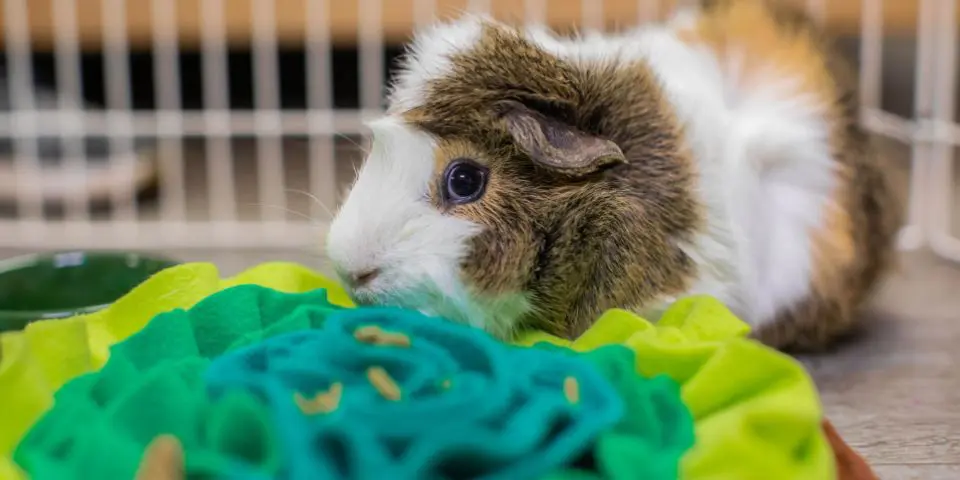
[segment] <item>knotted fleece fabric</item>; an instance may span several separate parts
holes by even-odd
[[[12,412],[17,421],[3,423],[0,440],[5,452],[19,443],[17,460],[38,472],[67,475],[96,456],[89,438],[57,426],[71,407],[98,419],[88,435],[104,435],[133,426],[132,418],[168,408],[157,391],[187,391],[205,426],[198,440],[184,434],[188,465],[201,471],[246,472],[242,478],[273,478],[263,474],[293,458],[281,419],[279,397],[271,381],[297,391],[292,401],[299,413],[327,408],[340,377],[336,419],[370,412],[351,403],[347,387],[367,376],[366,399],[374,398],[368,370],[363,375],[325,356],[330,365],[320,376],[293,371],[289,378],[271,369],[257,370],[239,360],[265,356],[284,373],[298,356],[297,342],[330,343],[328,327],[347,324],[349,315],[368,315],[368,310],[342,311],[353,304],[333,282],[293,264],[268,264],[222,281],[211,264],[188,264],[162,272],[107,310],[67,320],[37,322],[23,332],[3,335],[0,386],[12,394],[0,399],[0,411]],[[553,435],[531,435],[524,449],[482,451],[478,455],[501,471],[538,472],[548,478],[634,478],[615,474],[630,455],[669,457],[671,451],[680,456],[678,473],[669,478],[670,467],[651,466],[649,478],[755,479],[782,478],[836,478],[835,460],[820,425],[822,418],[816,390],[801,366],[790,358],[745,338],[748,328],[714,299],[694,297],[678,301],[656,325],[625,311],[611,310],[580,338],[571,342],[533,331],[516,341],[518,346],[540,345],[521,357],[532,366],[554,354],[572,358],[565,376],[557,374],[533,384],[553,388],[542,405],[553,404],[553,419],[578,434],[580,450],[560,442],[566,450],[548,450]],[[616,397],[627,412],[629,406],[646,405],[646,423],[598,416],[592,429],[572,421],[568,377],[576,379],[585,406],[587,395],[616,413]],[[267,297],[290,295],[290,302],[260,303],[262,292],[252,296],[257,302],[224,301],[233,291],[202,299],[219,290],[239,284],[264,284]],[[399,363],[420,376],[409,377],[381,368],[406,398],[426,388],[429,369]],[[356,453],[347,426],[356,419],[327,426],[341,435],[312,437],[329,442],[326,449]],[[142,454],[150,429],[113,444],[111,459]],[[181,335],[193,334],[192,351],[178,341],[137,343],[140,335],[177,326]],[[517,451],[564,451],[570,463],[557,468],[556,456],[539,455],[539,467],[517,465]],[[435,457],[460,460],[430,465],[452,475],[451,464],[477,468],[476,458],[455,450]],[[136,350],[164,369],[130,360],[127,353],[108,363],[109,346],[117,343],[116,352]],[[401,432],[372,430],[363,435],[390,439],[383,448],[389,453],[403,444]],[[693,447],[684,448],[683,421],[667,422],[665,418],[683,419],[685,411],[694,421]],[[239,435],[214,435],[235,422],[254,433],[249,444]],[[241,381],[238,374],[216,376],[209,372],[236,371],[245,364],[247,378],[275,375],[276,380]],[[53,395],[66,381],[105,366],[101,372],[78,377],[57,393],[57,407],[34,426],[36,419],[53,405]],[[678,384],[683,409],[670,408],[670,388]],[[129,474],[131,463],[114,461],[117,470],[101,478]],[[158,415],[153,426],[190,424]],[[18,478],[19,473],[9,461],[0,479]],[[643,423],[651,433],[645,436],[626,426]],[[330,460],[327,472],[343,471],[343,462]],[[626,384],[644,385],[631,401]],[[321,313],[297,314],[292,302]],[[541,375],[533,366],[510,375]],[[623,382],[611,371],[647,381]],[[231,318],[233,322],[210,322],[205,316]],[[263,314],[265,304],[286,314]],[[410,313],[396,311],[383,318],[402,318]],[[458,367],[466,376],[478,374],[469,368]],[[454,379],[443,378],[440,385],[454,386]],[[392,463],[397,473],[410,464]],[[176,309],[145,324],[159,312]],[[552,352],[544,343],[563,347]],[[263,398],[274,399],[265,410]],[[159,321],[178,316],[182,321]],[[479,411],[469,418],[483,419]]]
[[[479,330],[410,311],[384,308],[343,309],[328,303],[323,290],[300,294],[286,294],[253,285],[221,291],[188,311],[176,310],[156,317],[143,330],[113,348],[110,360],[100,372],[80,377],[57,391],[55,405],[23,439],[14,458],[34,479],[132,479],[148,442],[160,434],[174,434],[185,447],[187,473],[203,477],[321,479],[513,478],[622,478],[675,479],[680,457],[693,443],[693,423],[675,382],[666,376],[648,379],[634,372],[635,353],[623,346],[608,346],[585,354],[550,345],[528,348],[501,343]]]

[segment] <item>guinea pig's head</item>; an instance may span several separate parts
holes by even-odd
[[[504,338],[516,330],[521,320],[537,316],[542,309],[563,308],[565,297],[584,293],[568,279],[584,274],[578,268],[593,258],[578,251],[580,241],[586,249],[589,237],[604,238],[604,230],[617,228],[617,215],[638,207],[623,199],[624,186],[605,179],[604,173],[628,162],[622,146],[596,130],[623,128],[604,113],[624,100],[601,91],[639,92],[638,85],[655,83],[641,70],[616,75],[624,85],[600,80],[603,66],[586,70],[552,52],[528,33],[472,15],[454,23],[438,25],[416,36],[392,86],[386,115],[368,124],[373,142],[357,179],[327,232],[326,252],[346,288],[358,303],[401,306],[479,327]],[[647,108],[645,115],[657,122],[658,108]],[[681,175],[663,172],[668,177],[683,180]],[[657,182],[655,175],[642,181]],[[615,263],[617,255],[605,253]],[[663,144],[665,132],[656,137]]]

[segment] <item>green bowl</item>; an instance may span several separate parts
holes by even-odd
[[[73,251],[22,256],[0,261],[0,331],[19,330],[34,320],[66,317],[100,310],[118,299],[155,273],[178,263],[166,258],[126,252],[94,252]]]

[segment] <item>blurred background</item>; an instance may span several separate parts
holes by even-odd
[[[681,1],[625,0],[0,0],[3,55],[0,59],[0,253],[73,248],[96,248],[177,251],[206,260],[212,253],[294,258],[319,252],[324,227],[362,158],[363,118],[378,115],[394,61],[414,27],[467,10],[486,11],[504,20],[546,22],[561,31],[584,27],[617,30],[666,17]],[[954,0],[796,0],[840,39],[841,47],[861,66],[863,122],[878,137],[902,197],[912,211],[900,241],[904,249],[933,248],[939,255],[960,259],[960,250],[953,235],[954,177],[950,164],[958,134],[955,97],[957,9]]]

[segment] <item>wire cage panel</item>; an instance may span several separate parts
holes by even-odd
[[[3,55],[0,133],[0,248],[298,248],[317,243],[362,155],[363,122],[380,114],[391,61],[412,29],[464,10],[484,11],[510,21],[545,22],[559,29],[581,27],[616,29],[664,18],[678,6],[696,1],[620,0],[2,0]],[[955,118],[957,9],[954,1],[858,1],[796,0],[829,28],[858,39],[863,124],[875,134],[910,145],[909,219],[901,234],[901,246],[907,250],[928,246],[944,257],[960,260],[960,242],[952,236],[953,158],[960,134]],[[916,36],[915,71],[912,114],[895,115],[883,109],[884,38],[903,34]]]

